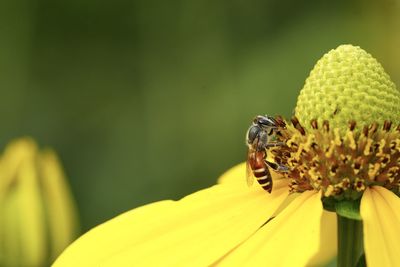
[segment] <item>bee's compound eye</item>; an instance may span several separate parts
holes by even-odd
[[[264,126],[268,127],[275,126],[277,122],[276,121],[273,117],[267,116],[257,116],[257,122],[260,126]]]
[[[256,138],[261,130],[262,129],[258,126],[253,125],[253,126],[250,127],[247,134],[247,141],[249,144],[253,143],[253,142]]]

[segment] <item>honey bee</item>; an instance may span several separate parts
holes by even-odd
[[[246,141],[248,148],[248,152],[246,168],[247,176],[247,182],[250,187],[254,183],[254,176],[257,181],[265,191],[271,193],[273,183],[271,174],[269,170],[269,167],[278,172],[287,172],[288,168],[285,166],[267,160],[267,154],[268,148],[285,145],[283,142],[273,141],[269,140],[278,130],[284,128],[286,124],[282,121],[279,121],[270,116],[265,116],[259,115],[254,118],[252,125],[249,128],[246,135]]]

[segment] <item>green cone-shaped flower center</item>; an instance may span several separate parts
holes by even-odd
[[[324,120],[328,120],[332,128],[346,129],[349,121],[352,120],[356,121],[359,129],[363,126],[377,122],[382,123],[386,120],[390,121],[395,124],[400,123],[400,93],[382,67],[372,56],[360,48],[350,45],[341,45],[336,49],[332,50],[323,56],[317,63],[306,80],[305,84],[299,95],[295,112],[296,116],[302,125],[307,129],[311,129],[310,121],[314,119],[321,125]]]

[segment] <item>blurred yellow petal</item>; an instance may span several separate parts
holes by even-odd
[[[10,143],[6,148],[1,157],[0,164],[0,171],[1,175],[0,184],[0,199],[4,197],[6,194],[5,192],[15,179],[16,174],[20,166],[22,161],[34,158],[35,154],[36,154],[38,149],[34,141],[30,138],[26,137]]]
[[[321,220],[320,247],[317,254],[313,256],[313,257],[307,265],[308,266],[324,266],[334,258],[337,254],[337,222],[336,213],[330,212],[324,210]]]
[[[400,248],[400,198],[390,191],[382,187],[375,186],[365,191],[361,201],[360,213],[363,220],[364,240],[364,246],[366,257],[367,265],[371,267],[400,266],[400,260],[399,256]]]
[[[322,203],[320,199],[320,194],[312,191],[308,191],[303,193],[289,204],[279,215],[259,230],[254,235],[219,262],[217,266],[305,266],[309,261],[318,251],[320,240],[320,235],[321,219],[323,212]]]
[[[8,193],[7,200],[6,202],[0,200],[0,261],[1,265],[8,266],[16,266],[20,265],[20,261],[22,253],[20,244],[19,239],[20,232],[19,217],[16,211],[18,211],[20,204],[19,200],[21,195],[20,190],[14,190]]]
[[[222,184],[200,191],[188,196],[177,202],[165,201],[152,204],[130,211],[92,230],[80,238],[67,249],[56,262],[54,266],[163,266],[206,266],[211,264],[245,240],[267,221],[277,208],[287,197],[288,189],[286,181],[278,181],[272,194],[268,194],[259,187],[246,188],[245,182],[242,187],[235,184]],[[231,175],[235,175],[234,171]]]
[[[48,149],[45,150],[39,155],[40,159],[38,162],[41,173],[41,177],[43,202],[46,208],[49,231],[50,232],[49,239],[51,243],[51,258],[54,260],[63,250],[66,246],[70,244],[77,235],[78,221],[76,208],[73,202],[73,198],[68,185],[67,180],[62,170],[62,168],[54,151]]]
[[[39,266],[44,262],[46,255],[45,224],[44,213],[38,180],[34,164],[32,161],[26,161],[21,164],[21,169],[20,169],[18,182],[20,183],[19,188],[21,196],[19,209],[14,212],[18,212],[19,216],[20,233],[20,241],[24,248],[24,254],[21,255],[29,266]]]
[[[0,194],[0,255],[0,265],[11,266],[41,266],[45,260],[47,251],[45,233],[45,211],[42,204],[40,185],[35,168],[34,161],[34,156],[37,151],[37,147],[31,139],[27,138],[10,144],[7,148],[5,153],[2,157],[0,168],[1,177],[10,182],[5,186]]]
[[[61,170],[54,152],[41,153],[36,144],[31,138],[21,138],[9,143],[1,156],[0,165],[0,266],[17,267],[23,266],[32,267],[46,266],[53,260],[72,240],[74,236],[68,226],[76,218],[68,205],[72,201]]]

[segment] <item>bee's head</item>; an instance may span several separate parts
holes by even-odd
[[[266,116],[259,115],[258,116],[257,115],[253,121],[253,123],[258,125],[260,127],[264,129],[267,129],[271,127],[275,127],[277,126],[277,122],[273,117],[265,115]]]

